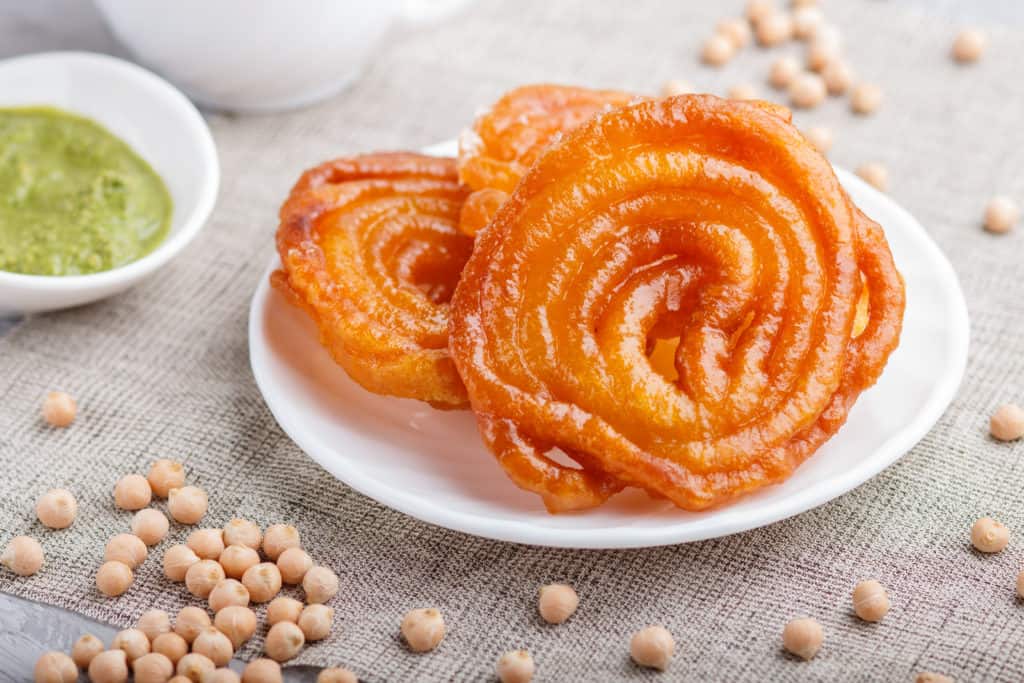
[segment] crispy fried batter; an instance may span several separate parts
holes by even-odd
[[[876,381],[898,341],[904,304],[903,286],[881,229],[851,204],[828,163],[791,124],[784,109],[702,95],[644,102],[598,115],[541,154],[478,239],[452,302],[450,349],[477,416],[483,439],[516,485],[539,494],[551,512],[597,506],[623,486],[639,486],[688,510],[700,510],[783,480],[841,427],[857,396]],[[546,454],[558,447],[581,467],[562,466]],[[489,167],[464,177],[507,177]]]
[[[572,86],[541,84],[520,87],[508,92],[475,120],[472,127],[463,132],[460,138],[458,162],[459,180],[475,191],[468,201],[460,227],[466,233],[472,235],[485,226],[503,200],[548,145],[559,136],[577,127],[597,113],[625,105],[637,99],[636,95],[615,91],[590,89]]]
[[[272,284],[309,313],[319,327],[322,344],[353,379],[370,391],[425,401],[441,409],[464,406],[466,394],[447,350],[449,301],[473,242],[456,228],[467,190],[458,184],[454,160],[409,153],[381,153],[333,160],[304,173],[281,208],[277,244],[283,268],[272,275]]]

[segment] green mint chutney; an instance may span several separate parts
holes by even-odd
[[[77,275],[112,269],[138,259],[154,249],[168,234],[172,211],[172,200],[162,179],[132,148],[93,120],[51,107],[0,108],[0,270],[26,274],[49,275]]]

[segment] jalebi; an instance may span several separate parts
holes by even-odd
[[[624,486],[638,486],[687,510],[703,509],[785,479],[841,427],[858,395],[877,380],[899,339],[904,301],[903,286],[881,229],[851,204],[828,163],[789,122],[785,108],[698,95],[638,103],[599,114],[546,149],[480,234],[452,301],[450,348],[486,443],[515,484],[538,494],[553,512],[597,506]],[[579,466],[560,464],[551,452],[559,449]]]
[[[319,328],[322,343],[350,376],[369,391],[425,401],[441,409],[465,406],[467,396],[447,350],[449,301],[473,242],[456,228],[467,191],[457,180],[454,160],[409,153],[380,153],[333,160],[304,173],[281,208],[277,244],[282,267],[272,275],[273,284],[309,313]]]

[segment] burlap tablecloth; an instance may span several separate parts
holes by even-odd
[[[1024,32],[993,25],[989,54],[974,68],[957,67],[946,57],[955,26],[889,2],[829,2],[829,16],[842,27],[855,70],[884,87],[887,100],[876,117],[854,119],[838,99],[797,120],[829,123],[837,134],[833,159],[846,167],[877,159],[891,168],[891,194],[919,218],[954,262],[966,293],[972,320],[970,364],[961,392],[941,421],[911,453],[872,481],[823,507],[760,530],[687,546],[616,552],[550,550],[493,542],[435,528],[379,506],[334,479],[290,443],[266,409],[249,370],[246,323],[248,302],[270,254],[277,206],[300,170],[328,157],[363,150],[417,147],[453,136],[479,106],[514,85],[543,79],[653,92],[668,77],[683,77],[714,93],[742,80],[760,84],[776,52],[749,49],[721,71],[698,66],[694,53],[717,19],[739,10],[739,3],[663,2],[612,3],[527,1],[482,3],[437,27],[395,32],[368,73],[341,97],[302,111],[263,117],[209,117],[224,168],[220,200],[208,227],[185,253],[150,281],[126,294],[89,307],[27,320],[0,340],[0,542],[19,532],[40,537],[47,555],[46,570],[27,580],[0,572],[0,589],[128,626],[151,605],[174,610],[194,600],[162,578],[157,548],[126,596],[106,600],[92,586],[107,536],[127,529],[130,514],[113,509],[110,490],[117,477],[163,456],[183,459],[193,480],[212,493],[207,523],[220,524],[236,514],[261,522],[296,521],[313,556],[342,576],[333,636],[301,653],[300,663],[346,664],[368,681],[487,680],[501,651],[522,646],[533,652],[541,681],[601,681],[657,677],[630,664],[628,636],[643,624],[662,623],[676,635],[679,654],[662,680],[909,680],[920,670],[940,670],[962,681],[1024,679],[1024,608],[1013,595],[1024,539],[1022,443],[996,444],[987,435],[987,415],[1000,401],[1024,401],[1024,230],[997,238],[978,228],[984,202],[996,191],[1024,200],[1024,84],[1019,65]],[[400,643],[396,627],[403,611],[422,604],[440,607],[450,627],[442,647],[428,655],[410,654]],[[797,662],[780,651],[781,625],[796,615],[813,615],[825,625],[825,647],[811,663]],[[46,532],[32,514],[35,496],[54,485],[72,488],[80,501],[79,519],[68,531]],[[535,614],[536,589],[550,580],[571,582],[581,594],[581,610],[563,627],[546,627]],[[850,588],[864,577],[876,577],[889,587],[893,608],[882,624],[864,624],[850,614]],[[1012,545],[1000,555],[984,557],[969,549],[968,526],[984,513],[997,517],[1016,531]],[[59,386],[79,397],[82,412],[72,430],[50,431],[37,416],[42,394]],[[23,34],[16,22],[3,25],[13,43]],[[241,654],[251,657],[261,649],[259,634]],[[173,527],[171,541],[181,540],[188,529]]]

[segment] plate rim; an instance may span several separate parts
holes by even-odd
[[[953,265],[917,219],[895,201],[845,169],[834,168],[841,184],[879,195],[927,249],[927,259],[942,285],[943,299],[951,304],[949,325],[951,353],[957,364],[946,372],[912,420],[903,426],[867,457],[841,472],[767,505],[765,513],[752,517],[714,519],[694,530],[692,521],[655,527],[632,527],[566,530],[562,528],[536,526],[518,520],[486,518],[451,510],[437,504],[425,504],[421,498],[389,486],[354,469],[344,469],[331,462],[335,452],[307,430],[297,426],[288,410],[288,401],[269,398],[273,392],[258,343],[259,331],[270,296],[269,274],[281,264],[276,253],[263,273],[250,302],[248,327],[250,364],[261,397],[282,430],[305,453],[341,482],[387,507],[432,525],[488,539],[533,546],[584,549],[620,549],[665,546],[701,541],[756,529],[820,507],[870,480],[904,456],[932,429],[952,402],[962,382],[968,360],[969,320],[965,298]],[[425,148],[428,153],[452,143],[447,141]]]

